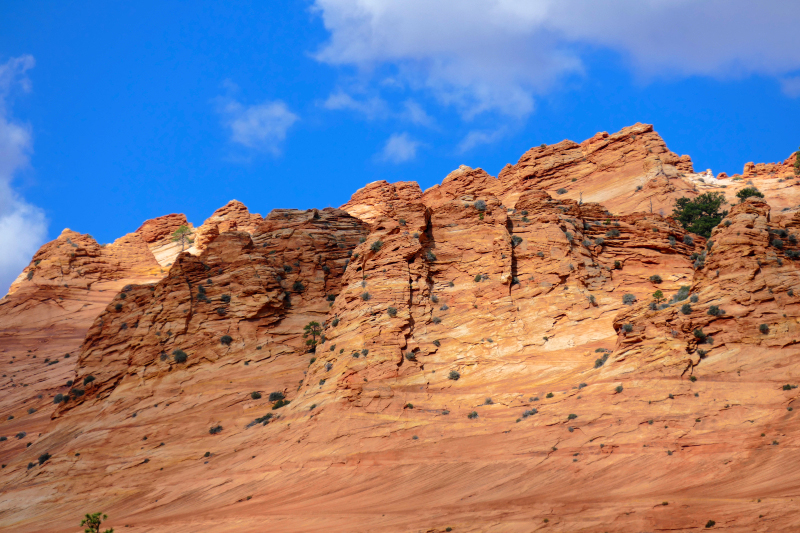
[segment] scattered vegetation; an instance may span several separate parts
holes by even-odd
[[[622,300],[625,305],[631,305],[636,301],[636,297],[635,295],[630,293],[626,293],[625,295],[624,293]]]
[[[478,418],[478,414],[476,411],[472,411],[466,416],[470,419],[474,419]]]
[[[711,305],[708,311],[708,315],[714,316],[716,317],[721,316],[725,314],[725,311],[721,309],[717,306],[715,305]]]
[[[279,392],[273,392],[269,394],[268,400],[271,402],[275,402],[281,400],[282,400],[286,397],[283,393],[278,391]]]
[[[379,240],[375,240],[377,241],[374,241],[370,247],[370,248],[373,252],[377,252],[382,248],[383,244],[383,242]]]

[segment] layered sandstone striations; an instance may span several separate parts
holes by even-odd
[[[125,286],[99,309],[80,349],[74,381],[49,426],[39,425],[24,438],[0,442],[4,511],[0,524],[28,531],[69,531],[84,512],[100,508],[112,517],[110,525],[132,531],[447,531],[696,531],[712,527],[736,532],[796,530],[800,517],[793,500],[799,481],[791,466],[797,457],[798,318],[798,215],[770,213],[771,197],[735,205],[707,242],[658,212],[671,212],[671,200],[704,192],[707,174],[691,174],[691,161],[671,153],[648,125],[637,125],[618,133],[531,150],[497,179],[482,170],[462,166],[424,194],[414,183],[374,183],[356,192],[342,210],[274,211],[263,221],[235,202],[221,209],[195,232],[195,248],[176,257],[164,278]],[[311,354],[302,328],[312,320],[321,323],[325,334]],[[155,222],[147,244],[163,239],[181,218]],[[22,418],[0,423],[3,432],[23,431],[29,422]],[[53,454],[40,466],[35,459],[44,452]]]

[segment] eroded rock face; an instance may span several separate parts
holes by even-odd
[[[371,183],[340,210],[275,210],[264,219],[230,203],[195,232],[201,246],[176,257],[165,277],[131,284],[104,301],[80,349],[73,385],[52,388],[68,396],[49,425],[20,417],[0,423],[0,432],[27,431],[31,437],[0,442],[5,509],[0,524],[32,531],[72,531],[65,524],[86,512],[86,499],[132,530],[213,531],[277,529],[303,531],[403,530],[608,531],[701,530],[711,520],[731,531],[794,531],[798,513],[789,504],[797,480],[791,468],[799,425],[794,422],[797,379],[798,272],[800,213],[770,214],[770,198],[736,204],[708,241],[688,234],[673,220],[650,211],[648,202],[713,190],[708,173],[693,174],[689,160],[670,153],[649,126],[639,125],[619,133],[532,150],[497,179],[481,170],[462,167],[423,194],[414,183]],[[86,241],[79,263],[64,244],[51,246],[34,277],[55,286],[54,260],[71,261],[66,272],[102,272],[102,252]],[[174,217],[142,226],[140,238],[124,240],[127,257],[145,272],[161,267],[136,258],[186,220]],[[323,325],[323,339],[310,353],[302,329],[313,320]],[[31,378],[44,375],[32,358],[24,362]],[[53,457],[28,468],[45,451]],[[610,203],[589,202],[594,193]]]

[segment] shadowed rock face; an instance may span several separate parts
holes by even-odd
[[[72,531],[83,512],[104,509],[112,526],[137,531],[264,531],[408,531],[607,531],[702,530],[710,519],[730,531],[794,531],[800,518],[791,500],[799,482],[791,467],[795,460],[798,317],[798,215],[771,216],[770,203],[752,199],[734,207],[708,240],[689,235],[673,220],[642,208],[635,194],[680,196],[700,188],[688,160],[670,153],[649,126],[637,125],[617,134],[532,150],[498,178],[464,166],[424,193],[413,183],[374,183],[358,191],[342,210],[274,211],[264,219],[232,201],[196,231],[194,248],[174,258],[166,274],[146,252],[186,221],[176,216],[147,223],[114,254],[131,258],[110,269],[104,251],[82,236],[56,241],[44,247],[30,286],[26,278],[0,306],[0,324],[12,347],[0,354],[16,382],[4,381],[4,410],[16,418],[0,421],[3,496],[0,525],[31,531]],[[86,322],[84,340],[55,333],[35,354],[73,343],[69,366],[45,364],[24,350],[35,337],[3,307],[10,302],[50,325],[47,298],[33,299],[35,291],[67,290],[56,274],[57,259],[70,265],[59,271],[92,287],[134,279],[140,272],[157,274],[113,289],[85,308],[76,293],[62,293],[60,318]],[[325,334],[314,352],[309,352],[302,328],[312,320],[321,323]],[[584,183],[584,198],[550,189]],[[657,168],[639,192],[630,182]],[[70,398],[56,406],[51,399],[57,391]],[[609,204],[588,201],[593,195],[606,195]],[[36,459],[46,452],[53,455],[40,466]],[[26,416],[28,404],[41,409]]]

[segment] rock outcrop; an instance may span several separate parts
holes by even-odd
[[[133,531],[322,531],[688,531],[720,526],[729,531],[794,531],[798,518],[791,501],[798,482],[792,468],[800,426],[795,420],[798,379],[800,214],[773,206],[774,193],[740,203],[725,180],[694,173],[689,158],[671,153],[651,126],[637,125],[616,134],[532,149],[497,177],[463,166],[423,193],[414,182],[369,184],[339,210],[274,210],[264,220],[234,200],[193,231],[194,247],[176,253],[171,234],[187,220],[179,214],[159,218],[103,249],[87,236],[67,232],[39,252],[0,306],[4,380],[0,419],[3,500],[2,527],[65,533],[89,510],[101,509],[113,518],[108,525]],[[710,191],[732,195],[729,213],[708,240],[689,234],[669,216],[674,199]],[[320,335],[304,329],[317,321]]]

